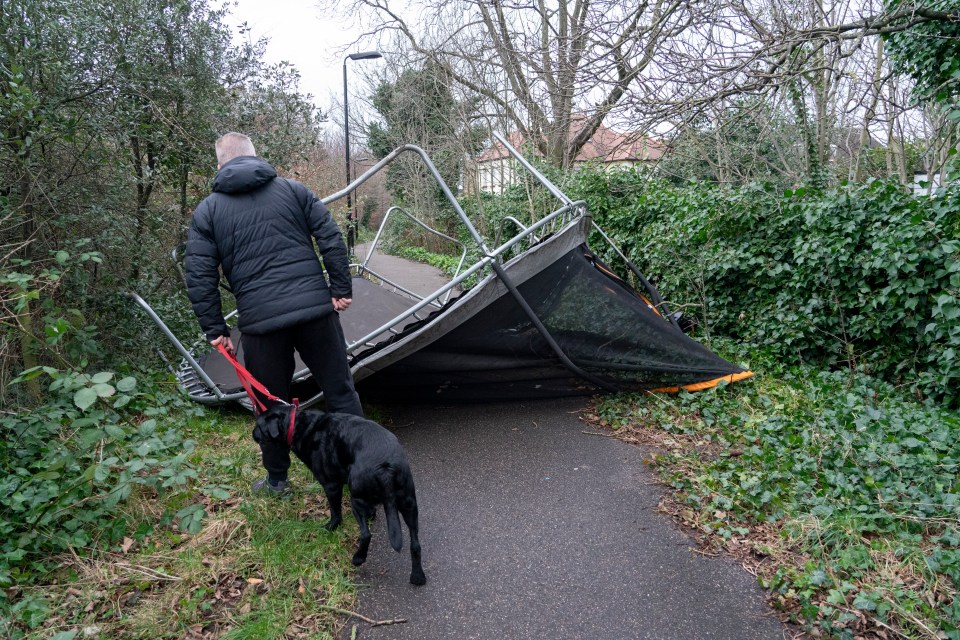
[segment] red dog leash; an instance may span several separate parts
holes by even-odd
[[[286,404],[289,403],[274,395],[245,368],[239,362],[222,344],[215,345],[219,352],[231,363],[235,370],[238,378],[254,406],[255,412],[259,413],[266,410],[266,405],[254,394],[254,390],[258,391],[269,400],[276,401]]]
[[[215,345],[218,350],[234,368],[237,376],[253,405],[255,413],[259,413],[265,411],[267,407],[253,391],[256,390],[269,400],[275,401],[285,404],[290,404],[273,394],[248,371],[222,344]],[[292,446],[296,415],[299,405],[299,398],[293,399],[289,425],[286,437],[288,447]]]
[[[286,439],[288,448],[292,448],[292,444],[294,432],[296,415],[299,405],[299,398],[294,398],[293,400],[288,430]]]

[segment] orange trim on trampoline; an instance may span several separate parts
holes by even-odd
[[[648,306],[654,313],[661,317],[663,317],[659,310],[643,295],[638,293],[640,297]]]
[[[746,371],[737,373],[702,382],[672,387],[667,387],[650,390],[648,393],[677,393],[682,389],[689,391],[698,391],[710,388],[716,387],[720,382],[725,381],[729,383],[736,382],[754,376],[754,373],[750,371]]]

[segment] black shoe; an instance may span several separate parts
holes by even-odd
[[[275,497],[289,497],[292,493],[292,488],[288,480],[280,481],[275,484],[268,477],[255,481],[252,485],[252,493],[260,495],[267,495]]]

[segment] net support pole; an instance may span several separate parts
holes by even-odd
[[[569,205],[574,204],[563,192],[519,153],[501,134],[494,131],[493,135],[496,140],[501,143],[511,156],[516,160],[548,190],[557,199]],[[648,280],[627,258],[623,253],[603,231],[596,223],[592,221],[593,228],[600,232],[609,245],[617,251],[628,267],[637,277],[651,296],[655,305],[663,310],[663,315],[672,326],[679,328],[669,309],[653,285]]]
[[[492,261],[491,266],[498,277],[508,290],[521,308],[547,343],[564,365],[573,373],[607,392],[616,392],[621,390],[577,366],[565,353],[513,283],[501,265],[497,261]]]
[[[392,161],[403,152],[412,152],[418,155],[434,178],[446,198],[485,257],[490,260],[490,266],[564,366],[577,376],[608,392],[614,392],[620,390],[577,366],[565,353],[510,279],[464,211],[448,186],[425,151],[414,145],[405,145],[394,150],[344,189],[321,200],[325,205],[351,192],[371,176]],[[571,204],[570,200],[544,178],[540,176],[541,180],[550,185],[564,202]]]

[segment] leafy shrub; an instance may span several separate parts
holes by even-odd
[[[184,402],[171,392],[158,392],[156,383],[145,385],[130,375],[117,379],[113,372],[100,372],[92,375],[40,366],[21,375],[19,381],[44,374],[50,378],[48,402],[31,410],[0,417],[0,467],[4,472],[0,480],[0,587],[28,583],[47,572],[57,553],[109,546],[127,533],[128,522],[119,514],[119,506],[138,486],[153,492],[178,491],[196,474],[188,460],[194,446],[175,429],[163,427],[159,418]],[[184,530],[195,530],[203,511],[187,507],[179,515]]]
[[[768,523],[781,533],[771,544],[783,547],[771,570],[762,576],[761,584],[799,604],[798,613],[809,625],[821,627],[834,637],[851,637],[850,628],[863,623],[856,611],[887,625],[894,625],[907,637],[926,637],[923,629],[942,629],[947,637],[960,637],[960,609],[955,598],[960,585],[960,417],[954,412],[906,400],[896,388],[862,374],[818,371],[805,366],[788,366],[754,352],[750,367],[766,373],[759,380],[667,399],[645,397],[604,399],[598,412],[614,424],[637,423],[699,442],[688,451],[675,450],[657,458],[657,465],[702,529],[727,539],[749,535],[751,527]],[[777,555],[774,549],[759,552]]]

